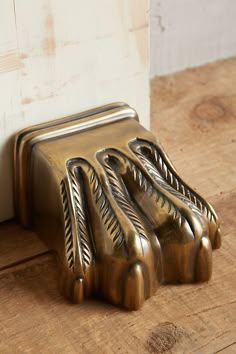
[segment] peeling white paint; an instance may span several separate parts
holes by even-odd
[[[149,126],[149,58],[148,43],[149,23],[148,16],[149,7],[148,0],[139,0],[139,7],[136,0],[105,0],[95,1],[69,0],[42,0],[38,1],[20,0],[1,0],[0,23],[0,105],[1,109],[0,116],[0,221],[13,217],[12,172],[12,136],[21,129],[42,122],[76,113],[83,110],[114,101],[126,101],[138,111],[142,123],[147,127]]]

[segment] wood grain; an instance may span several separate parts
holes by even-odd
[[[19,263],[21,263],[25,260],[34,258],[36,255],[41,254],[48,252],[47,248],[34,232],[24,229],[18,224],[14,221],[8,221],[0,224],[0,249],[1,253],[0,260],[0,271],[6,268],[12,267]]]
[[[0,353],[7,353],[171,353],[234,353],[236,348],[236,265],[235,258],[236,250],[235,235],[236,221],[235,217],[236,203],[236,87],[233,83],[236,72],[236,59],[234,59],[196,69],[190,70],[168,77],[163,77],[152,82],[152,131],[162,142],[182,176],[213,204],[221,220],[223,239],[222,247],[213,253],[214,267],[213,276],[210,282],[202,284],[160,287],[156,295],[146,302],[139,312],[128,312],[99,301],[89,300],[79,306],[67,303],[58,291],[56,260],[49,254],[44,254],[4,270],[0,272],[0,300],[1,304],[0,317]],[[15,258],[23,250],[16,248],[13,252]],[[34,252],[40,249],[35,240]],[[4,236],[1,242],[2,250],[6,241]],[[26,242],[24,248],[30,247]]]

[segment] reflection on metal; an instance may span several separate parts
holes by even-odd
[[[132,310],[140,308],[145,299],[153,295],[161,283],[184,283],[209,280],[212,272],[212,248],[219,248],[221,239],[217,217],[212,207],[180,178],[163,149],[152,134],[139,125],[136,112],[124,103],[116,103],[62,119],[32,127],[17,134],[15,145],[15,203],[17,216],[24,226],[34,228],[50,247],[56,251],[58,255],[62,292],[74,302],[81,303],[85,297],[95,295]]]

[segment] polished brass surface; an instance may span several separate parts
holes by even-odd
[[[25,129],[17,135],[15,142],[15,201],[16,213],[23,226],[34,228],[50,247],[56,251],[58,256],[61,290],[73,302],[81,303],[85,297],[95,295],[132,310],[139,308],[145,300],[154,294],[161,283],[186,283],[209,280],[212,272],[212,248],[219,248],[221,240],[218,219],[212,207],[180,178],[160,144],[151,133],[144,129],[138,122],[137,113],[125,103],[115,103],[76,115]]]

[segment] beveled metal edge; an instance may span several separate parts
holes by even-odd
[[[97,107],[97,108],[84,111],[83,112],[72,115],[42,123],[26,128],[17,133],[15,139],[18,145],[24,137],[30,133],[52,127],[55,127],[61,125],[61,124],[71,122],[71,123],[84,118],[91,117],[97,114],[109,111],[110,110],[123,107],[129,107],[127,103],[121,102],[117,102],[113,103],[102,106]]]
[[[20,131],[15,137],[14,150],[14,197],[15,215],[25,227],[29,227],[29,216],[26,211],[27,209],[27,196],[29,191],[30,183],[29,179],[31,159],[31,151],[34,145],[42,141],[53,139],[91,129],[125,119],[134,119],[139,121],[139,119],[136,111],[127,104],[122,102],[116,102],[89,110],[73,115],[33,126]]]

